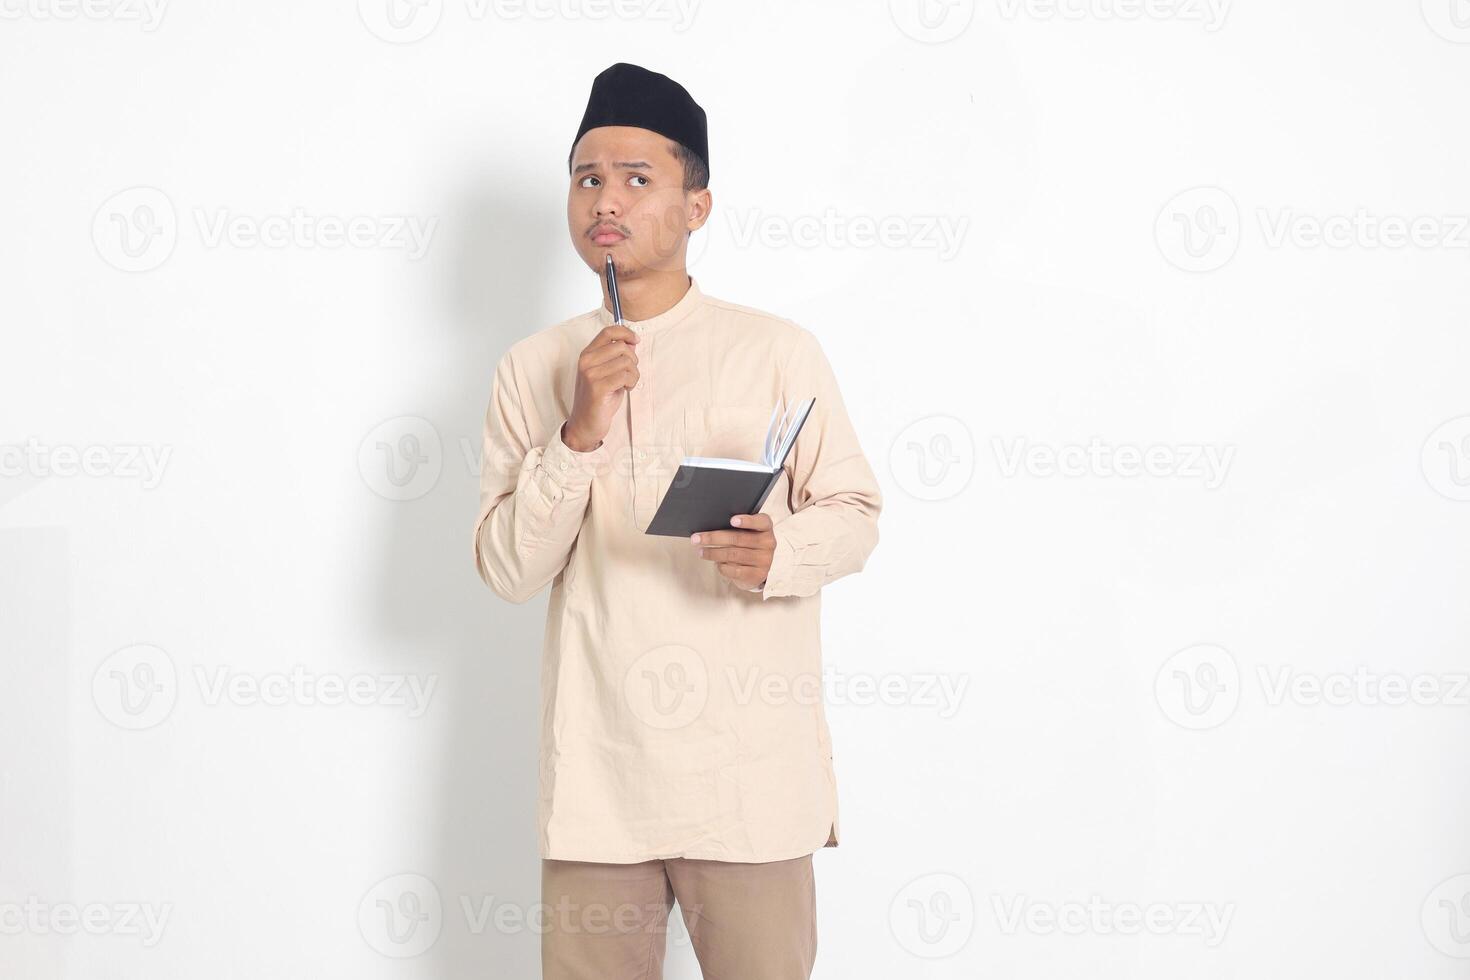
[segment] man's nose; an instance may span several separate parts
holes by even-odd
[[[621,215],[621,201],[619,196],[612,188],[605,188],[602,193],[598,195],[595,206],[595,212],[598,217]]]

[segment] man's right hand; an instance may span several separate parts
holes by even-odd
[[[579,355],[572,413],[561,430],[563,441],[572,451],[587,452],[596,449],[609,431],[612,419],[624,399],[624,390],[633,388],[639,380],[638,361],[634,347],[639,341],[638,335],[626,326],[610,325],[599,332]]]

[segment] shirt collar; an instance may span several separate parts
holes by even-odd
[[[661,313],[643,320],[624,319],[624,324],[639,334],[645,334],[658,331],[682,321],[700,305],[704,297],[703,293],[694,277],[690,274],[688,289],[675,305]],[[614,323],[613,313],[604,305],[597,309],[598,324],[605,327]]]

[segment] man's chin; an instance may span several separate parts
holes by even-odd
[[[606,249],[598,247],[589,259],[589,264],[594,271],[600,274],[605,270],[606,255],[611,254],[616,272],[620,279],[629,279],[637,277],[643,269],[642,265],[626,254],[616,249]]]

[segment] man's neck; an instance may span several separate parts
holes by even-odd
[[[627,279],[619,278],[618,285],[621,308],[625,320],[641,321],[649,319],[669,310],[683,298],[690,286],[691,280],[684,268],[670,271],[645,270],[636,277]],[[605,277],[600,277],[603,285],[603,306],[611,312],[612,304],[607,292]]]

